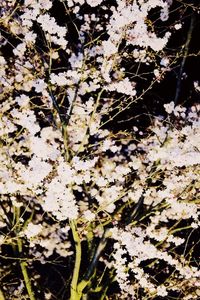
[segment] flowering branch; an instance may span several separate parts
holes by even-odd
[[[22,298],[26,296],[32,300],[36,297],[49,300],[53,298],[76,300],[93,298],[100,299],[151,299],[163,297],[186,300],[198,298],[200,273],[198,269],[196,233],[200,224],[198,175],[200,159],[198,104],[184,107],[173,102],[162,105],[169,100],[166,95],[157,103],[157,86],[174,72],[182,51],[167,46],[168,41],[172,42],[177,30],[184,31],[188,8],[196,14],[193,6],[182,8],[182,4],[176,1],[175,10],[173,0],[112,0],[71,0],[67,1],[33,0],[22,0],[19,5],[16,1],[3,1],[0,11],[1,48],[0,63],[0,190],[1,197],[0,210],[0,244],[2,252],[1,259],[5,261],[1,298]],[[189,43],[195,31],[191,21],[180,71],[181,76],[188,53]],[[180,77],[177,82],[175,101],[180,97]],[[14,266],[20,264],[22,276],[18,276]],[[16,281],[15,285],[9,284],[7,275]],[[194,82],[195,91],[199,91],[199,82]],[[55,280],[51,280],[52,266]],[[179,17],[175,21],[174,12]]]

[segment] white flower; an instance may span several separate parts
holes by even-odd
[[[75,198],[71,189],[66,187],[66,185],[65,181],[62,181],[62,178],[55,177],[48,185],[47,188],[46,195],[44,198],[44,202],[42,205],[44,211],[50,212],[59,220],[76,219],[78,216],[78,208],[75,201]]]
[[[42,9],[49,10],[52,6],[52,1],[48,0],[41,0],[39,1],[39,5],[40,5]]]
[[[167,241],[173,243],[177,246],[178,246],[184,243],[185,241],[186,240],[181,238],[175,237],[172,235],[170,235],[167,239]]]
[[[91,7],[95,7],[101,4],[102,0],[86,0],[87,4],[91,6]]]
[[[74,180],[75,178],[74,177],[76,176],[75,172],[71,167],[71,166],[64,162],[61,162],[58,166],[57,170],[58,174],[62,180],[66,182],[66,184],[71,184]]]
[[[177,31],[178,30],[182,28],[182,24],[180,23],[178,23],[174,25],[174,27]]]
[[[91,210],[88,210],[84,211],[83,215],[84,217],[87,221],[91,221],[95,219],[95,214],[90,211]]]
[[[110,150],[110,148],[112,144],[111,140],[106,139],[103,141],[102,150],[103,151],[107,151],[109,148]]]
[[[48,163],[44,161],[43,161],[38,157],[35,154],[29,162],[29,164],[28,168],[23,167],[19,162],[18,165],[19,170],[18,171],[26,186],[31,188],[36,187],[40,184],[42,184],[42,180],[52,171],[52,166]]]
[[[108,182],[107,183],[107,179],[106,181],[103,177],[98,177],[97,181],[96,179],[96,184],[101,187],[102,187],[106,186]]]
[[[114,43],[109,40],[105,41],[103,41],[102,44],[105,57],[106,56],[111,56],[113,54],[117,53],[118,49]]]
[[[157,287],[157,295],[163,297],[167,296],[168,294],[167,290],[165,286],[161,286]]]
[[[198,81],[194,81],[194,84],[193,82],[195,90],[199,92],[200,92],[200,85]]]
[[[28,239],[32,238],[36,236],[40,233],[41,233],[42,229],[43,229],[42,225],[38,224],[36,225],[31,222],[32,223],[29,223],[27,227],[24,232],[24,233],[27,237]]]
[[[27,112],[25,111],[21,112],[16,109],[14,109],[10,112],[11,114],[11,116],[15,119],[15,123],[20,125],[27,129],[28,129],[29,132],[34,135],[36,133],[40,130],[40,126],[36,123],[36,118],[33,110],[32,112],[31,110]]]
[[[6,61],[4,57],[2,56],[0,56],[0,65],[3,66],[1,65],[6,65]]]
[[[161,9],[160,18],[162,21],[166,21],[169,17],[169,10],[167,5],[166,5]]]
[[[52,145],[46,142],[44,139],[37,137],[33,136],[35,137],[31,137],[30,142],[30,148],[32,152],[33,153],[39,158],[46,160],[50,158],[51,160],[55,161],[59,155],[60,153],[60,152],[56,147],[55,143],[52,143]]]
[[[169,59],[167,57],[163,57],[160,62],[160,65],[166,67],[169,65]]]
[[[26,107],[29,103],[30,100],[29,97],[23,94],[20,96],[15,98],[16,101],[20,107]]]
[[[170,114],[174,111],[175,105],[173,101],[169,102],[171,103],[165,104],[164,105],[165,111],[169,114]]]
[[[36,89],[34,90],[38,93],[41,93],[45,91],[47,87],[47,85],[44,81],[44,79],[37,79],[37,80],[33,82],[33,87]]]
[[[14,55],[17,56],[22,57],[24,54],[26,50],[26,44],[24,43],[20,43],[13,51]]]
[[[54,59],[58,59],[59,57],[59,55],[57,51],[52,51],[51,54],[51,58]]]
[[[159,78],[160,77],[160,73],[158,69],[154,69],[154,74],[156,78]]]
[[[53,73],[50,75],[50,78],[52,84],[57,84],[59,86],[63,86],[67,84],[68,83],[68,79],[67,81],[65,73],[60,73],[57,75]]]
[[[136,91],[134,86],[135,84],[130,82],[130,81],[127,77],[122,80],[118,82],[114,82],[109,84],[106,88],[108,91],[115,91],[115,90],[120,93],[122,93],[126,95],[136,96],[134,95],[136,95]]]
[[[27,32],[24,37],[24,38],[27,44],[28,42],[31,43],[35,43],[35,41],[37,37],[37,35],[31,31],[29,32]]]

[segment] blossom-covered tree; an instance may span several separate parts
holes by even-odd
[[[2,284],[0,299],[68,299],[72,300],[87,299],[173,299],[198,299],[200,292],[197,253],[198,242],[194,237],[199,231],[199,167],[200,157],[198,105],[194,103],[190,106],[177,105],[185,61],[182,60],[174,101],[166,101],[161,115],[148,115],[149,125],[142,129],[134,124],[129,130],[111,128],[120,115],[127,113],[128,118],[138,119],[134,112],[134,104],[140,105],[150,90],[175,68],[179,55],[187,56],[194,23],[192,16],[184,51],[169,50],[167,46],[174,33],[181,28],[184,18],[168,24],[173,6],[173,0],[104,1],[100,0],[71,1],[29,0],[19,1],[7,0],[1,4],[1,45],[0,68],[1,85],[0,106],[0,191],[1,197],[0,232],[2,271]],[[62,285],[59,292],[54,286],[58,283],[48,280],[48,265],[53,265],[56,274],[62,264]],[[194,15],[198,12],[197,6],[188,4]],[[195,80],[194,87],[199,92],[199,83]],[[179,6],[180,15],[184,14]],[[142,73],[143,67],[148,73]],[[56,8],[61,9],[55,13]]]

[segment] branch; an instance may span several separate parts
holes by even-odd
[[[95,268],[99,260],[99,258],[106,245],[108,236],[109,236],[109,228],[105,229],[104,233],[97,248],[93,258],[86,274],[84,279],[78,284],[78,291],[82,294],[83,291],[90,281],[93,274]]]
[[[36,300],[36,298],[35,298],[31,283],[28,273],[27,268],[27,264],[26,262],[21,260],[20,262],[19,262],[22,273],[24,280],[27,292],[29,296],[30,300]],[[22,254],[23,250],[23,246],[21,238],[18,236],[18,232],[19,230],[20,229],[16,228],[15,233],[17,237],[18,255]],[[20,208],[15,208],[15,218],[17,224],[19,222],[20,214]]]
[[[75,262],[72,280],[71,285],[71,291],[70,300],[77,300],[81,299],[82,293],[79,293],[78,288],[77,288],[79,276],[81,260],[82,251],[81,246],[81,242],[78,234],[76,221],[75,220],[71,220],[70,222],[70,226],[72,231],[73,238],[75,243],[75,251],[76,249],[75,258]]]
[[[27,263],[23,261],[24,262],[20,262],[20,265],[21,269],[24,279],[25,284],[30,300],[36,300],[35,295],[34,297],[34,293],[32,289],[31,283],[27,270]]]

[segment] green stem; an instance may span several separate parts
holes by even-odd
[[[27,267],[27,263],[24,261],[20,261],[20,266],[24,280],[27,292],[29,296],[30,300],[36,300],[34,294],[31,284],[31,282],[28,274]],[[15,231],[15,233],[17,237],[17,243],[18,251],[19,255],[22,254],[23,250],[23,246],[22,241],[18,235],[20,229],[18,226]],[[19,223],[20,213],[20,208],[15,208],[15,219],[17,224]]]
[[[75,257],[75,262],[72,280],[71,285],[71,291],[70,300],[77,300],[81,299],[82,295],[82,291],[78,290],[78,283],[80,268],[82,251],[81,247],[81,243],[77,230],[77,225],[75,220],[71,220],[73,221],[70,221],[70,225],[72,232],[73,237],[75,244],[75,252],[76,250]]]
[[[90,284],[91,280],[92,277],[97,264],[99,260],[99,258],[106,245],[108,237],[109,237],[109,230],[107,229],[105,229],[104,233],[97,248],[93,258],[90,264],[87,272],[82,281],[78,284],[77,289],[79,293],[80,294],[82,295],[84,289]]]
[[[26,265],[27,266],[26,262],[22,261],[24,262],[20,262],[20,265],[24,280],[25,284],[30,300],[36,300],[35,295],[34,297],[34,293],[32,289],[31,282],[29,278],[28,271],[27,273],[27,269]]]
[[[68,144],[69,140],[68,142],[68,137],[67,126],[64,124],[63,123],[62,129],[63,139],[65,151],[65,160],[67,163],[70,159],[69,148]]]

